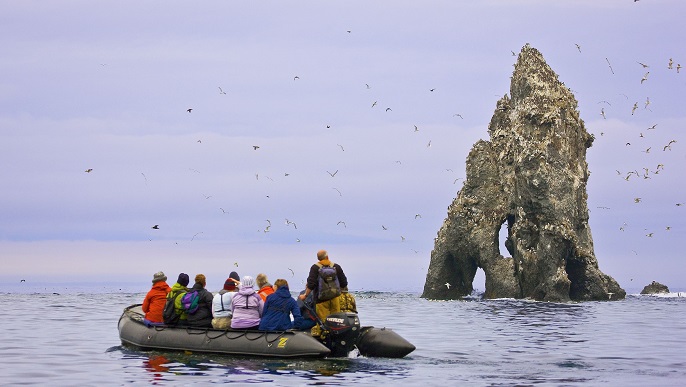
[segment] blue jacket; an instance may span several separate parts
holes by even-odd
[[[264,308],[264,312],[259,326],[259,330],[280,331],[291,329],[294,327],[294,323],[296,328],[300,326],[302,322],[302,317],[297,302],[293,299],[287,286],[282,286],[277,288],[276,292],[268,296]],[[292,312],[295,321],[292,323],[290,317]]]

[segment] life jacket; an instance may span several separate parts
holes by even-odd
[[[338,278],[337,271],[332,262],[329,266],[325,266],[320,263],[315,264],[319,266],[318,279],[318,284],[317,301],[326,301],[334,298],[340,296],[341,292],[340,284]]]

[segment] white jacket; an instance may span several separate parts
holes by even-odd
[[[237,292],[220,292],[215,295],[213,299],[212,306],[212,310],[213,318],[232,317],[232,310],[231,312],[232,304],[232,300],[233,296]]]

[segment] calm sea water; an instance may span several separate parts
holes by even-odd
[[[686,294],[672,294],[668,297],[630,296],[624,301],[561,304],[511,300],[479,300],[440,302],[421,299],[418,294],[356,293],[361,324],[390,327],[417,346],[417,350],[403,359],[364,358],[305,360],[286,360],[159,352],[139,352],[122,346],[118,336],[117,323],[124,306],[142,302],[144,294],[114,287],[37,287],[33,291],[11,291],[0,294],[5,320],[0,333],[0,385],[180,385],[217,383],[290,385],[416,385],[519,386],[540,385],[569,386],[587,385],[648,386],[682,386],[686,384],[686,298]]]

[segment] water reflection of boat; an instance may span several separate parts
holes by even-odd
[[[328,332],[323,339],[314,338],[307,332],[290,330],[277,332],[232,330],[222,330],[199,328],[163,326],[148,327],[143,324],[144,315],[140,305],[133,305],[124,309],[118,324],[120,338],[123,344],[143,349],[153,349],[253,356],[306,358],[311,357],[345,357],[357,347],[361,355],[371,357],[386,357],[401,358],[413,351],[416,347],[390,329],[370,327],[360,327],[359,320],[356,314],[344,312],[330,315],[325,322]]]

